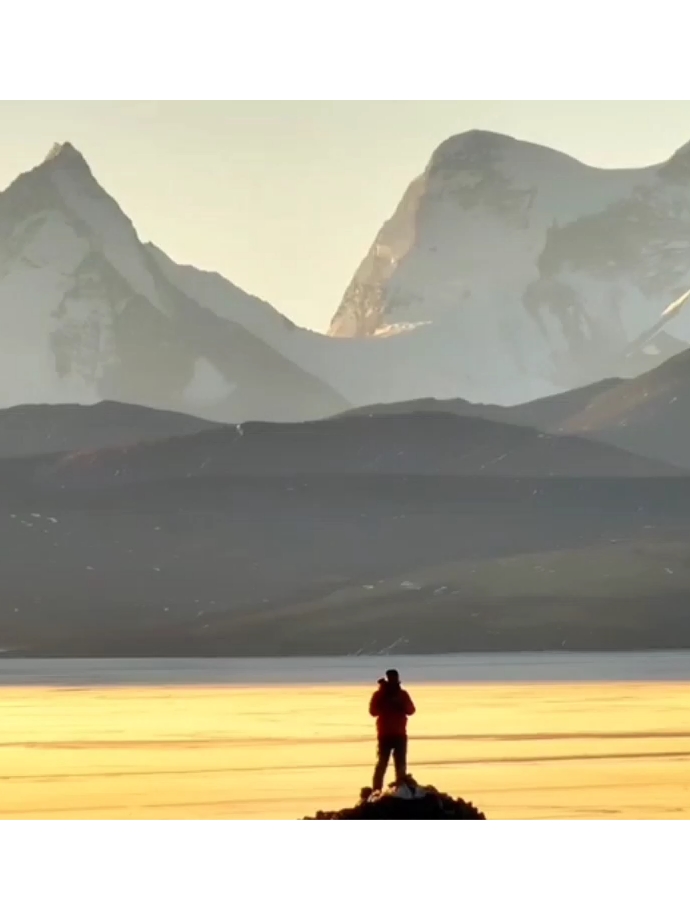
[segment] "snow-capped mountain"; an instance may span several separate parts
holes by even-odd
[[[661,362],[690,343],[690,309],[672,309],[659,324],[662,312],[690,289],[690,143],[661,165],[627,170],[597,170],[557,151],[488,132],[474,131],[448,139],[437,149],[423,175],[412,182],[394,215],[383,227],[348,288],[331,324],[331,336],[372,339],[383,335],[417,354],[416,373],[436,383],[442,375],[455,386],[453,394],[436,385],[416,394],[437,397],[460,396],[473,401],[514,404],[611,376],[630,376]],[[656,336],[645,335],[653,326]],[[628,354],[633,343],[637,354]]]
[[[398,335],[365,339],[337,338],[313,332],[297,326],[266,302],[247,294],[219,274],[176,264],[154,246],[147,246],[148,250],[166,277],[188,296],[218,316],[237,323],[289,360],[320,380],[326,381],[352,405],[365,405],[372,402],[412,399],[431,393],[441,396],[455,396],[468,383],[454,361],[450,369],[429,360],[417,339]]]
[[[163,255],[140,241],[130,220],[96,181],[82,155],[69,144],[56,145],[43,163],[14,181],[0,196],[0,408],[23,403],[94,403],[106,399],[189,412],[224,421],[242,421],[250,418],[292,420],[320,417],[346,408],[348,404],[333,388],[292,361],[228,313],[210,310],[174,282],[172,265]],[[234,293],[234,309],[254,307],[254,299],[227,283]]]
[[[610,376],[630,377],[654,367],[690,343],[690,307],[683,297],[690,285],[690,144],[658,168],[615,171],[596,170],[554,151],[489,133],[471,132],[440,145],[423,176],[414,181],[355,276],[326,336],[298,328],[271,306],[215,274],[175,263],[151,243],[142,244],[131,221],[97,182],[82,155],[69,144],[56,145],[44,163],[19,177],[0,197],[0,407],[31,403],[95,403],[107,399],[181,412],[221,421],[313,419],[347,410],[349,406],[433,398],[508,405],[530,401]]]

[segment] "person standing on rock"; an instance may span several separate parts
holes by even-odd
[[[396,778],[396,784],[400,785],[404,783],[407,772],[407,719],[416,712],[415,706],[409,694],[402,688],[398,671],[390,668],[386,673],[386,679],[379,680],[379,686],[372,696],[369,707],[369,714],[376,719],[378,746],[377,762],[373,779],[373,790],[379,792],[383,787],[383,782],[391,754],[393,755]]]

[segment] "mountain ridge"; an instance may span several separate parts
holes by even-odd
[[[614,445],[635,454],[690,470],[690,438],[686,423],[687,404],[690,399],[690,349],[670,358],[662,364],[632,379],[613,378],[526,403],[508,407],[489,404],[474,404],[462,399],[448,400],[425,399],[359,407],[345,412],[346,417],[361,415],[373,418],[418,413],[442,413],[463,417],[477,417],[510,424],[527,426],[543,432],[584,437],[596,442]]]
[[[0,196],[0,315],[9,334],[0,350],[0,406],[30,402],[91,403],[109,399],[189,413],[220,422],[295,421],[324,417],[358,406],[431,397],[505,406],[528,403],[614,376],[626,379],[648,371],[688,346],[668,329],[690,338],[690,314],[681,303],[690,286],[685,256],[690,254],[690,195],[682,178],[688,154],[683,147],[659,167],[609,171],[583,164],[565,154],[504,136],[478,131],[447,139],[432,155],[426,173],[414,180],[351,282],[328,336],[301,329],[268,304],[215,273],[177,264],[152,243],[142,243],[131,220],[97,181],[84,157],[69,141],[55,145],[44,162],[19,176]],[[613,269],[600,253],[618,239]],[[620,286],[625,271],[638,289]],[[641,261],[634,258],[638,246],[649,249]],[[341,317],[355,326],[337,331]],[[655,232],[664,245],[649,242]]]
[[[87,451],[129,446],[176,435],[193,434],[218,427],[218,424],[190,415],[111,401],[103,401],[87,406],[72,404],[53,405],[45,404],[20,405],[0,410],[0,458],[29,457],[66,452]]]
[[[684,147],[658,166],[606,171],[545,147],[478,130],[449,138],[435,150],[423,174],[412,181],[391,218],[386,221],[353,278],[331,323],[330,335],[369,338],[397,324],[412,326],[434,356],[449,361],[443,343],[455,344],[455,361],[466,368],[467,386],[456,393],[473,402],[519,403],[611,376],[632,376],[640,370],[626,365],[625,348],[659,320],[666,306],[690,290],[690,189],[679,180],[679,168],[688,158]],[[690,339],[690,313],[671,318],[685,346]],[[656,364],[673,352],[660,352]]]
[[[374,417],[352,415],[313,422],[293,423],[253,422],[235,426],[216,426],[195,431],[175,431],[172,425],[160,437],[65,453],[54,453],[29,461],[24,482],[51,489],[100,489],[148,483],[166,484],[166,488],[196,480],[217,482],[238,477],[264,477],[270,479],[382,476],[405,477],[456,477],[528,479],[620,477],[683,477],[688,472],[662,462],[641,457],[623,449],[573,435],[548,434],[513,422],[438,413],[420,413]]]
[[[253,416],[278,418],[320,417],[349,404],[325,382],[296,365],[238,323],[217,316],[171,282],[141,242],[130,219],[98,183],[82,155],[69,142],[55,147],[44,162],[17,177],[0,196],[0,312],[7,330],[0,380],[0,406],[32,402],[97,402],[105,398],[179,411],[194,411],[229,421]]]

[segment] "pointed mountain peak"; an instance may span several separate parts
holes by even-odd
[[[84,167],[89,170],[87,162],[83,156],[69,141],[54,143],[47,155],[44,159],[43,163],[57,163],[61,165],[67,165]]]
[[[97,183],[87,162],[81,154],[70,142],[54,143],[46,156],[33,166],[19,174],[4,190],[0,188],[0,193],[4,196],[9,194],[13,197],[19,196],[24,202],[28,201],[27,194],[31,197],[36,191],[26,192],[26,189],[35,189],[47,183],[50,185],[57,176],[69,177],[80,184],[90,187]]]

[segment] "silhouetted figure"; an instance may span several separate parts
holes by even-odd
[[[403,783],[407,772],[407,718],[415,713],[415,706],[409,694],[402,688],[397,670],[391,669],[386,672],[386,679],[380,679],[378,688],[372,696],[369,707],[370,715],[377,719],[378,757],[373,780],[373,790],[381,790],[391,754],[393,754],[397,785]]]

